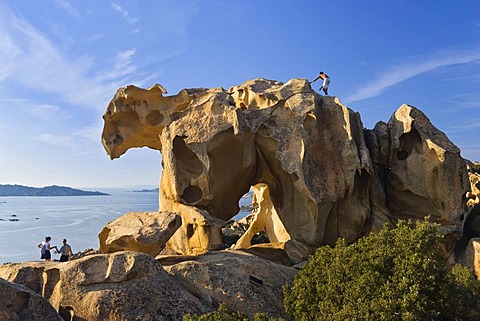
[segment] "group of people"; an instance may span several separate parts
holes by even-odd
[[[45,241],[38,244],[38,248],[40,248],[41,255],[41,259],[43,259],[46,261],[51,261],[51,251],[55,250],[55,253],[59,253],[60,257],[59,261],[61,262],[65,262],[71,260],[73,253],[70,245],[68,244],[66,239],[63,239],[62,243],[64,244],[62,246],[59,250],[57,246],[53,246],[50,244],[51,238],[52,237],[48,236],[46,238],[45,236]]]

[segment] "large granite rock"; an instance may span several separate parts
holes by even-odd
[[[470,189],[466,167],[459,150],[442,132],[435,128],[424,114],[412,106],[402,105],[387,123],[379,122],[373,130],[364,130],[359,114],[346,107],[336,97],[324,97],[314,92],[306,79],[293,79],[286,83],[262,79],[256,79],[228,89],[186,89],[173,96],[164,96],[166,90],[158,84],[146,90],[131,86],[119,89],[104,114],[103,144],[112,159],[120,156],[130,148],[146,146],[161,151],[163,170],[160,185],[160,210],[178,213],[182,218],[182,225],[168,242],[168,247],[181,254],[197,254],[221,247],[223,225],[239,211],[238,201],[251,188],[256,191],[258,210],[252,227],[237,244],[237,248],[248,247],[255,231],[265,231],[271,242],[285,242],[284,249],[294,261],[303,261],[318,245],[333,244],[340,236],[351,242],[400,218],[420,218],[429,215],[432,220],[441,224],[446,238],[446,252],[452,253],[454,243],[461,235],[463,223],[469,210],[466,206],[466,194]]]
[[[12,283],[0,278],[0,320],[7,321],[61,321],[63,320],[46,299],[23,285]]]
[[[90,255],[80,259],[63,263],[55,262],[45,265],[41,274],[33,273],[33,268],[37,266],[35,262],[27,262],[19,264],[11,264],[0,267],[0,276],[8,275],[17,282],[36,288],[42,296],[49,300],[51,305],[66,319],[79,320],[181,320],[184,314],[188,313],[199,314],[211,311],[214,307],[197,298],[183,288],[163,268],[152,256],[142,253],[127,251],[110,254],[102,254]],[[29,277],[17,277],[20,275],[29,275]],[[40,282],[41,288],[36,287]],[[47,318],[43,320],[52,320]]]
[[[166,212],[134,212],[128,213],[106,225],[99,234],[100,248],[100,253],[110,253],[128,250],[143,252],[155,256],[159,254],[164,248],[166,243],[181,225],[181,217],[175,214]]]
[[[213,252],[199,256],[193,259],[164,267],[180,284],[190,292],[207,303],[216,306],[223,302],[231,310],[243,312],[252,318],[255,313],[263,312],[273,317],[286,317],[282,300],[282,286],[287,283],[292,282],[294,277],[298,273],[297,269],[280,265],[240,251]]]
[[[56,266],[58,263],[52,261],[48,262],[30,261],[31,262],[5,264],[0,266],[0,277],[8,281],[23,285],[29,288],[36,293],[41,295],[43,287],[42,275],[46,267]]]
[[[435,221],[439,222],[446,234],[461,234],[464,221],[467,212],[465,196],[470,189],[467,169],[465,161],[460,155],[460,150],[449,140],[445,134],[433,126],[429,120],[420,110],[408,105],[402,105],[391,118],[388,124],[390,135],[389,168],[386,188],[388,201],[387,205],[392,215],[398,218],[422,218],[428,215]]]

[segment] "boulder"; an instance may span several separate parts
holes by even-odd
[[[212,252],[198,256],[192,259],[164,267],[179,283],[191,293],[205,302],[217,306],[223,302],[229,309],[242,312],[252,318],[255,313],[263,312],[272,317],[286,317],[282,302],[282,286],[287,283],[292,282],[298,271],[293,268],[273,263],[250,254],[238,251]]]
[[[417,108],[407,105],[402,105],[391,118],[388,124],[390,134],[389,169],[386,186],[389,212],[396,218],[422,218],[429,215],[432,221],[440,223],[443,232],[457,238],[461,236],[464,221],[468,212],[464,195],[471,190],[465,161],[460,155],[460,149],[453,144],[445,134],[432,125],[429,119]]]
[[[8,264],[0,267],[0,276],[6,277],[19,283],[36,289],[37,293],[45,297],[64,319],[85,320],[181,320],[184,314],[190,313],[199,314],[214,310],[214,307],[197,298],[180,286],[163,268],[160,263],[148,254],[128,251],[109,254],[95,254],[64,263],[56,262],[45,264],[38,262],[27,262],[19,264]],[[43,320],[55,320],[46,318]]]
[[[159,254],[164,248],[166,243],[181,225],[181,218],[177,214],[166,212],[134,212],[128,213],[106,225],[99,234],[100,248],[100,253],[110,253],[128,250],[142,252],[155,256]]]
[[[154,258],[149,255],[142,253],[125,251],[108,254],[98,254],[46,268],[43,277],[43,294],[58,311],[69,311],[72,318],[82,320],[181,320],[183,315],[187,313],[199,314],[211,310],[211,306],[206,305],[179,286]]]
[[[60,316],[45,298],[34,292],[28,288],[19,284],[9,282],[0,277],[0,320],[9,321],[35,321],[56,320],[60,321],[64,320]]]
[[[10,282],[13,282],[27,287],[41,296],[43,287],[42,275],[46,267],[55,266],[59,263],[52,261],[48,262],[30,261],[29,262],[17,263],[13,263],[5,264],[0,266],[0,277]]]

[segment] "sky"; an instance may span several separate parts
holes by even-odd
[[[204,87],[230,87],[254,78],[265,78],[286,82],[293,78],[315,78],[321,69],[331,77],[330,94],[336,96],[351,109],[360,113],[364,127],[373,128],[378,121],[388,121],[397,108],[404,103],[416,106],[462,150],[461,156],[470,160],[480,160],[480,1],[325,1],[247,0],[243,1],[83,0],[38,0],[12,1],[0,0],[0,184],[17,184],[39,187],[53,185],[96,188],[109,187],[157,187],[161,172],[161,156],[159,152],[145,148],[130,150],[119,159],[111,161],[101,145],[102,115],[117,89],[130,84],[146,88],[160,82],[172,96],[183,88]],[[315,91],[322,84],[314,83]]]

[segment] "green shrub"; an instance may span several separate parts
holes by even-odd
[[[248,321],[249,319],[247,315],[240,312],[232,311],[230,310],[222,303],[216,311],[202,315],[198,316],[193,316],[195,315],[188,314],[183,317],[183,321]],[[268,317],[265,313],[256,313],[254,317],[253,321],[283,321],[283,319],[276,319]]]
[[[457,265],[451,272],[447,271],[439,246],[442,237],[438,232],[438,226],[423,222],[416,223],[400,221],[396,228],[385,227],[378,233],[373,233],[350,245],[343,240],[339,240],[334,248],[324,246],[318,249],[295,279],[293,284],[284,286],[284,303],[287,313],[291,314],[296,321],[305,320],[465,320],[478,320],[480,310],[474,303],[480,299],[479,285],[469,270]]]
[[[213,312],[198,316],[188,314],[183,317],[183,321],[249,321],[248,316],[240,312],[230,311],[232,310],[227,309],[225,305],[221,304],[217,310]]]

